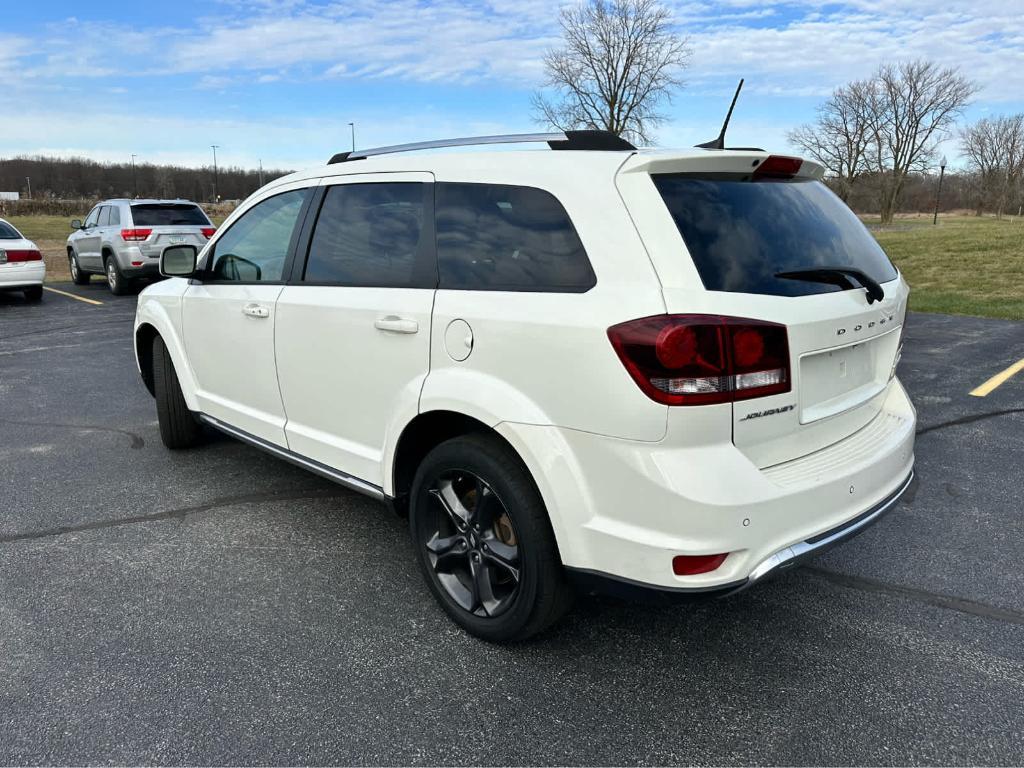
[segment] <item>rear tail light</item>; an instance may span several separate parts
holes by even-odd
[[[152,234],[152,229],[143,229],[136,228],[132,229],[121,229],[121,235],[122,239],[127,242],[136,242],[145,240]]]
[[[42,257],[41,252],[37,250],[6,250],[6,261],[10,263],[17,262],[42,261]]]
[[[784,179],[794,177],[799,171],[802,165],[802,159],[793,157],[772,155],[765,159],[753,172],[754,178],[780,178]]]
[[[711,572],[720,567],[727,557],[727,553],[721,554],[687,556],[683,555],[675,556],[672,562],[674,575],[681,576],[697,575]]]
[[[703,405],[730,402],[787,392],[792,388],[786,326],[757,320],[709,315],[660,315],[622,323],[608,329],[609,339],[627,370],[642,390],[654,401],[668,405]]]
[[[205,227],[200,230],[206,239],[211,239],[215,232],[216,232],[216,228],[212,227]]]

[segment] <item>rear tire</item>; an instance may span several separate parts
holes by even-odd
[[[87,285],[90,281],[90,275],[82,271],[79,265],[77,255],[69,249],[68,260],[69,258],[69,269],[72,280],[75,285]]]
[[[129,293],[129,280],[123,276],[115,256],[111,254],[106,257],[105,264],[105,270],[109,289],[113,295],[125,295]]]
[[[153,381],[161,439],[167,448],[177,450],[196,446],[201,442],[202,430],[193,413],[189,411],[181,391],[171,358],[161,337],[157,335],[153,341],[152,357],[153,365]]]
[[[419,564],[431,592],[451,618],[469,633],[491,642],[521,641],[549,627],[567,611],[573,596],[565,575],[543,501],[526,467],[510,447],[491,435],[467,435],[448,440],[432,450],[421,463],[413,481],[409,513],[410,529]]]
[[[24,295],[27,300],[31,302],[36,302],[41,301],[43,294],[43,289],[41,285],[39,286],[31,286],[24,289]]]

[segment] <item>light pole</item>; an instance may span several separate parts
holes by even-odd
[[[133,154],[131,156],[132,176],[133,182],[134,196],[137,200],[138,196],[138,191],[136,170],[135,159],[138,155]]]
[[[348,124],[351,130],[351,144],[352,150],[354,153],[356,147],[355,140],[355,131],[354,122],[349,122]]]
[[[217,158],[216,151],[220,145],[211,145],[213,152],[214,169],[213,186],[213,197],[215,203],[219,201],[217,190],[218,179]]]
[[[939,210],[942,185],[944,175],[944,171],[947,164],[947,159],[945,155],[943,155],[940,161],[940,176],[938,184],[933,221],[933,225],[937,225],[937,218]]]
[[[259,159],[259,186],[261,189],[264,184],[264,177],[263,172],[262,159]]]

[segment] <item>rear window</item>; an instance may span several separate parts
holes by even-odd
[[[209,220],[200,208],[193,204],[140,204],[131,206],[133,222],[135,226],[172,226],[176,225],[191,226],[210,226]]]
[[[0,239],[8,240],[21,239],[21,235],[10,225],[5,222],[0,222]]]
[[[896,278],[897,272],[884,252],[853,212],[821,182],[808,180],[757,180],[729,175],[655,174],[654,182],[674,220],[707,290],[787,296],[798,296],[843,290],[838,285],[774,277],[777,273],[823,267],[842,267],[859,269],[881,284]]]
[[[595,285],[596,280],[586,253],[568,214],[556,198],[548,192],[533,187],[464,183],[437,183],[436,188],[436,238],[440,287],[450,289],[556,292],[584,292]]]

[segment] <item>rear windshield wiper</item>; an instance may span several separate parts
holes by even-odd
[[[835,267],[823,266],[775,273],[775,278],[799,280],[832,284],[849,288],[854,287],[849,278],[854,278],[866,291],[869,304],[883,300],[885,295],[882,286],[862,270],[850,267]]]

